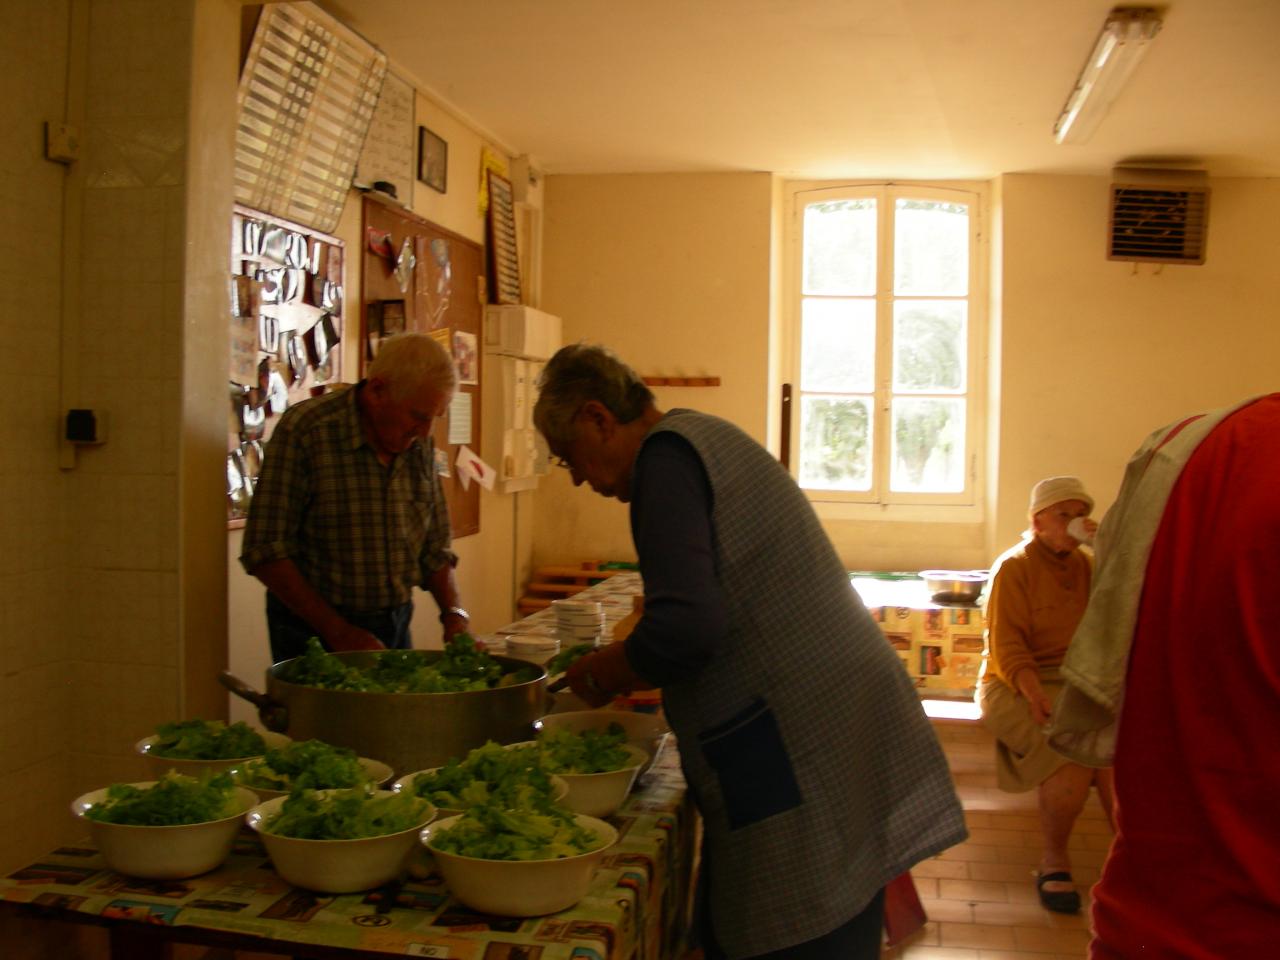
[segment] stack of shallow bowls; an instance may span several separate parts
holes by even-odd
[[[555,612],[557,637],[563,645],[568,646],[584,643],[599,644],[604,634],[605,626],[605,614],[603,606],[600,602],[568,598],[553,601],[552,606]]]

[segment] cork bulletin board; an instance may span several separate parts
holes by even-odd
[[[474,483],[464,490],[455,462],[463,444],[478,453],[481,448],[481,355],[458,357],[459,344],[482,342],[483,250],[478,244],[387,202],[366,195],[362,213],[362,248],[360,255],[362,282],[361,377],[381,338],[400,332],[420,332],[436,336],[466,368],[450,415],[436,424],[432,435],[438,452],[447,456],[448,476],[441,478],[449,507],[453,537],[458,538],[479,533],[479,486]]]

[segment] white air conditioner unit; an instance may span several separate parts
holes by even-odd
[[[1185,264],[1203,264],[1205,260],[1209,190],[1206,171],[1172,168],[1116,167],[1110,189],[1110,212],[1108,234],[1108,260]]]

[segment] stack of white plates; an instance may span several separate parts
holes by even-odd
[[[602,604],[597,601],[585,601],[571,598],[552,601],[552,606],[555,612],[556,622],[556,634],[562,645],[568,646],[586,643],[600,644],[604,634],[605,624],[605,613]]]

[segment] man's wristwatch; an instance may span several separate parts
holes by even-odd
[[[442,624],[451,616],[458,616],[469,622],[470,617],[467,611],[463,608],[456,606],[451,606],[442,611],[439,618]]]

